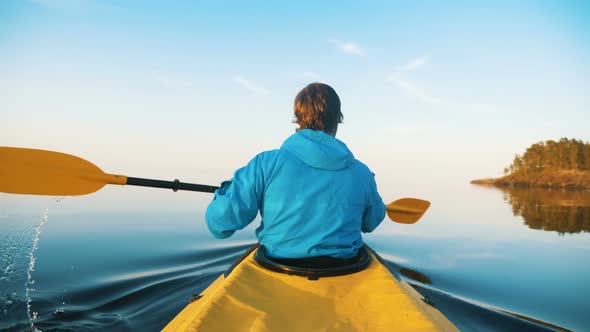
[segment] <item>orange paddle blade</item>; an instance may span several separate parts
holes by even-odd
[[[19,194],[50,195],[55,196],[68,196],[89,194],[97,191],[107,184],[125,184],[127,180],[125,176],[107,174],[93,164],[81,158],[71,155],[57,152],[34,149],[7,147],[0,147],[0,192]]]
[[[390,219],[396,222],[401,223],[408,224],[412,224],[418,221],[430,206],[430,202],[429,201],[413,198],[402,198],[392,202],[386,206],[387,210],[387,214]]]

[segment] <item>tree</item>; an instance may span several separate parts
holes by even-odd
[[[552,140],[536,143],[527,148],[523,155],[515,155],[513,162],[503,170],[505,175],[519,173],[527,175],[546,171],[567,170],[590,170],[590,143],[585,143],[581,140],[562,138],[557,142]]]
[[[558,169],[560,170],[571,169],[570,164],[570,155],[569,148],[570,150],[569,141],[567,138],[561,138],[558,143],[558,149],[559,153],[558,157],[559,163]]]
[[[557,144],[556,142],[552,140],[548,140],[545,144],[545,155],[546,165],[545,170],[553,170],[557,169],[559,164],[558,155],[558,149]]]
[[[584,146],[584,151],[583,155],[584,155],[583,165],[585,165],[581,168],[584,170],[590,170],[590,144],[588,143],[587,142]]]
[[[584,168],[584,144],[582,141],[578,141],[574,139],[570,142],[570,158],[571,168],[575,170],[579,170]]]

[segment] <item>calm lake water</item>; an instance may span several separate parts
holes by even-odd
[[[227,240],[214,240],[203,222],[203,213],[210,196],[191,193],[179,197],[196,197],[187,209],[154,209],[152,202],[111,210],[105,202],[110,194],[121,197],[120,192],[106,193],[74,198],[32,197],[0,194],[0,330],[63,330],[158,331],[184,307],[192,294],[198,294],[233,262],[255,239],[253,233],[256,223]],[[506,190],[465,184],[444,193],[428,193],[432,206],[422,220],[413,225],[400,225],[387,220],[372,234],[365,236],[365,241],[388,261],[392,270],[411,282],[463,331],[474,331],[567,329],[577,331],[590,331],[590,192],[574,192],[518,189]]]

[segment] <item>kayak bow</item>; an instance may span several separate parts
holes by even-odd
[[[198,298],[187,306],[165,327],[163,331],[355,331],[459,331],[443,314],[423,301],[422,296],[406,282],[398,279],[389,271],[380,257],[369,248],[370,263],[367,268],[359,272],[339,276],[321,277],[317,280],[301,276],[271,271],[258,264],[255,258],[255,248],[252,248],[246,255],[208,287]]]

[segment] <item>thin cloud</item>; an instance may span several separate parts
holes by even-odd
[[[429,61],[429,57],[425,55],[411,60],[411,61],[400,67],[393,74],[386,78],[386,81],[394,83],[407,95],[428,104],[437,105],[445,104],[438,98],[430,94],[421,88],[402,77],[402,73],[405,73],[415,71],[425,66]]]
[[[233,79],[234,82],[240,85],[250,91],[254,93],[261,94],[266,94],[264,95],[271,93],[266,88],[250,80],[245,79],[241,76],[235,76]]]
[[[500,107],[495,105],[482,103],[471,103],[449,99],[443,99],[433,95],[409,81],[401,77],[400,73],[395,73],[386,78],[386,81],[393,83],[406,95],[425,103],[442,107],[456,111],[465,112],[473,112],[477,110],[480,114],[489,116],[501,114],[509,114],[512,112],[504,107]]]
[[[438,98],[431,95],[422,89],[410,82],[402,78],[398,72],[390,76],[385,80],[394,83],[407,95],[415,98],[420,100],[425,103],[436,105],[440,105],[444,103]]]
[[[398,68],[398,72],[402,72],[418,70],[428,63],[429,59],[429,57],[425,55],[414,59],[409,62],[406,64]]]
[[[510,112],[504,107],[500,107],[491,104],[467,102],[459,100],[454,100],[447,98],[441,98],[432,94],[413,83],[404,77],[411,75],[411,73],[420,69],[427,65],[430,60],[429,55],[425,55],[413,59],[404,65],[397,68],[395,72],[385,78],[385,81],[395,84],[405,95],[418,100],[424,103],[458,111],[468,111],[473,113],[476,109],[481,114],[498,114]]]
[[[342,52],[348,54],[359,56],[367,56],[366,51],[363,50],[360,45],[356,44],[357,43],[343,41],[332,39],[328,41],[334,45]]]

